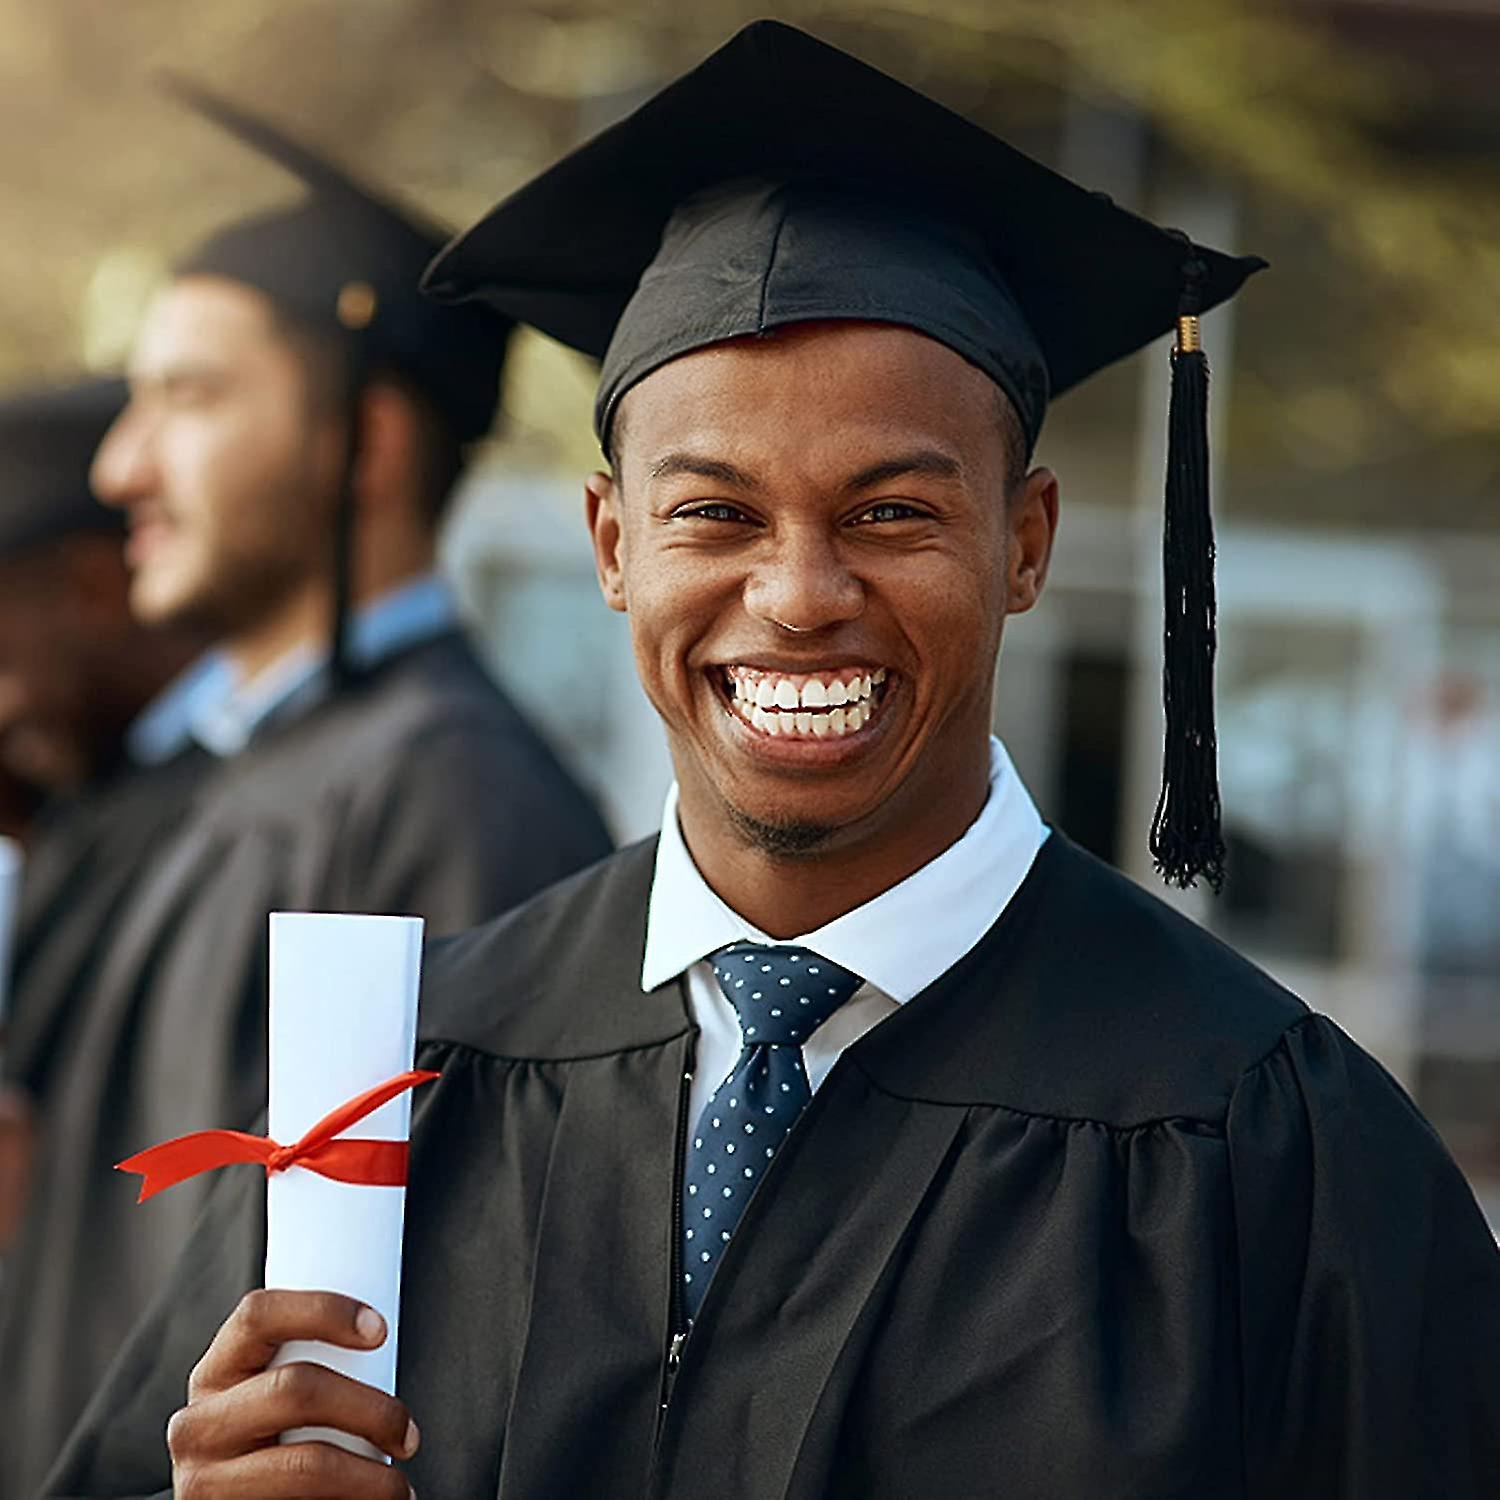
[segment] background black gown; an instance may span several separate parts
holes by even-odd
[[[101,954],[100,941],[131,894],[152,851],[168,837],[189,806],[191,790],[210,765],[212,757],[190,745],[161,764],[140,765],[126,761],[74,798],[58,802],[44,812],[28,845],[5,1024],[5,1043],[0,1069],[6,1079],[45,1099],[55,1064],[69,1056],[68,1027],[77,1020],[77,1003]]]
[[[0,1408],[8,1412],[0,1449],[0,1497],[32,1497],[106,1365],[169,1272],[210,1185],[191,1183],[158,1215],[137,1212],[131,1183],[111,1165],[139,1147],[192,1129],[249,1124],[265,1100],[267,915],[274,908],[421,914],[438,934],[488,919],[609,851],[608,836],[593,806],[479,665],[462,637],[454,631],[414,646],[363,677],[357,687],[260,733],[247,751],[219,763],[197,786],[188,814],[154,852],[91,970],[59,1076],[52,1079],[42,1147],[23,1235],[0,1286]]]
[[[629,1500],[954,1500],[978,1496],[1119,1500],[1477,1500],[1500,1493],[1500,1258],[1469,1190],[1434,1134],[1392,1080],[1339,1030],[1163,905],[1054,834],[1002,918],[972,954],[843,1054],[760,1184],[725,1254],[672,1380],[668,1354],[676,1314],[673,1209],[694,1036],[681,984],[638,990],[653,849],[639,845],[489,927],[435,947],[426,965],[422,1061],[444,1075],[418,1094],[405,1260],[400,1387],[424,1433],[409,1475],[424,1500]],[[171,1482],[161,1434],[190,1367],[260,1267],[264,1185],[255,1171],[230,1170],[164,1296],[111,1371],[47,1489],[53,1497],[161,1495]]]

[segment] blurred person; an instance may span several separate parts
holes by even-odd
[[[127,729],[146,703],[185,665],[195,649],[187,635],[145,627],[130,614],[121,515],[97,503],[88,490],[88,468],[96,447],[125,401],[125,385],[113,380],[91,380],[73,386],[28,392],[0,401],[0,766],[12,808],[28,806],[33,814],[45,798],[66,798],[128,760]],[[12,815],[13,831],[24,834],[32,818]]]
[[[0,1496],[30,1496],[123,1335],[159,1286],[197,1211],[192,1191],[161,1217],[137,1214],[130,1185],[111,1165],[134,1144],[202,1124],[248,1124],[265,1100],[267,922],[273,908],[421,914],[435,937],[492,916],[609,851],[601,816],[539,735],[484,672],[460,626],[451,592],[435,571],[437,531],[453,491],[494,414],[510,324],[491,313],[442,309],[418,296],[417,277],[445,236],[250,116],[189,90],[198,109],[293,173],[307,190],[298,205],[227,225],[187,258],[146,313],[129,361],[130,398],[93,462],[95,492],[129,520],[130,605],[142,623],[191,627],[215,641],[216,685],[193,703],[189,731],[214,761],[179,828],[154,851],[93,970],[65,1088],[54,1088],[32,1204],[0,1290],[0,1393],[9,1412]]]
[[[1500,1260],[1461,1174],[1397,1085],[1338,1028],[1181,916],[1044,824],[990,727],[1001,633],[1043,590],[1058,518],[1058,479],[1029,460],[1049,399],[1187,318],[1175,357],[1167,507],[1169,583],[1207,584],[1204,410],[1193,315],[1230,297],[1258,263],[1193,246],[1063,179],[915,92],[790,28],[763,21],[511,197],[439,258],[427,280],[446,297],[480,297],[603,359],[594,421],[612,470],[587,480],[588,513],[603,598],[629,619],[639,675],[667,730],[676,775],[659,834],[427,956],[418,1065],[441,1073],[416,1096],[396,1399],[315,1364],[268,1367],[284,1342],[312,1338],[367,1351],[386,1337],[379,1314],[330,1291],[257,1291],[263,1246],[261,1174],[231,1168],[174,1277],[123,1353],[46,1490],[57,1496],[270,1496],[880,1500],[989,1495],[1482,1500],[1500,1488]],[[366,1437],[401,1467],[278,1435],[310,1424]],[[1168,796],[1209,792],[1203,743],[1171,748]],[[1196,852],[1157,840],[1168,874],[1212,868],[1213,817]],[[1167,691],[1192,696],[1203,657],[1168,644]],[[1213,611],[1187,622],[1168,587],[1169,627],[1202,649]]]
[[[190,632],[143,627],[130,612],[121,515],[100,505],[89,492],[88,471],[94,450],[126,401],[123,382],[93,379],[19,393],[0,402],[0,778],[18,812],[12,829],[27,847],[11,971],[0,985],[8,997],[0,1046],[0,1254],[9,1246],[24,1202],[38,1100],[43,1107],[53,1068],[65,1053],[86,971],[153,843],[167,828],[201,762],[182,737],[163,742],[161,728],[177,713],[193,676],[186,667],[199,648]]]

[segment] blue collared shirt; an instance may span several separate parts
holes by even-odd
[[[127,737],[128,752],[141,764],[159,764],[195,741],[219,757],[238,755],[267,724],[304,712],[325,697],[328,687],[327,651],[304,642],[244,681],[225,651],[211,651],[172,682],[134,722]],[[460,619],[450,585],[436,572],[425,574],[366,603],[351,614],[347,636],[349,659],[359,667],[372,668],[404,649],[454,629]]]
[[[220,701],[232,687],[233,673],[229,662],[221,653],[210,652],[199,657],[173,679],[133,720],[126,732],[125,747],[130,760],[138,765],[151,766],[163,764],[182,752],[193,742],[192,723],[207,703]]]

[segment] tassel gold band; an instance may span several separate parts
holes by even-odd
[[[1176,351],[1184,353],[1199,352],[1202,347],[1199,318],[1195,315],[1184,315],[1177,319]]]

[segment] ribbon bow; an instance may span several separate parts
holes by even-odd
[[[224,1129],[207,1130],[179,1137],[144,1150],[117,1164],[115,1169],[143,1176],[138,1202],[202,1172],[237,1163],[263,1164],[268,1176],[296,1165],[341,1182],[380,1186],[405,1186],[410,1145],[405,1141],[338,1139],[341,1133],[401,1093],[440,1076],[436,1071],[413,1070],[396,1076],[348,1100],[320,1119],[295,1143],[285,1146],[265,1137]]]

